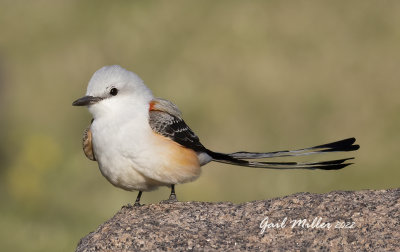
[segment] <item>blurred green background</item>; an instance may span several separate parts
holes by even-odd
[[[123,205],[134,201],[136,195],[114,187],[101,176],[96,163],[86,159],[81,149],[81,135],[91,118],[86,109],[71,106],[72,101],[84,95],[88,81],[95,70],[104,65],[118,64],[139,74],[156,95],[171,100],[181,108],[187,122],[206,146],[213,150],[228,152],[243,150],[268,151],[305,147],[354,136],[362,147],[358,152],[324,157],[330,158],[354,155],[356,164],[340,171],[277,171],[241,168],[220,164],[208,164],[197,181],[177,187],[178,198],[183,201],[227,201],[240,202],[265,199],[306,191],[319,193],[337,190],[381,189],[399,187],[400,99],[400,1],[129,1],[13,1],[1,0],[0,5],[0,200],[0,251],[74,251],[78,240],[109,218]],[[142,203],[155,203],[168,197],[168,188],[143,194]],[[317,160],[320,156],[307,159]]]

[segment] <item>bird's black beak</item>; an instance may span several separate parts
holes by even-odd
[[[71,104],[74,106],[86,106],[94,104],[102,100],[104,98],[98,97],[89,96],[85,96],[76,100]]]

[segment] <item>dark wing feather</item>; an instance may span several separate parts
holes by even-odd
[[[197,152],[200,151],[204,151],[205,147],[201,144],[199,139],[195,133],[187,126],[183,119],[179,117],[160,110],[150,110],[149,113],[149,123],[152,129],[157,133],[169,138],[185,147],[192,149]]]

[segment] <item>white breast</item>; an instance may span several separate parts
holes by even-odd
[[[148,122],[148,115],[144,115],[137,114],[128,119],[112,118],[107,118],[95,119],[91,128],[93,136],[93,148],[102,174],[115,186],[128,190],[138,190],[147,191],[156,188],[157,186],[174,184],[186,182],[193,180],[199,176],[200,172],[200,164],[197,155],[194,151],[183,147],[169,139],[155,133],[151,129]]]
[[[136,123],[129,123],[129,121],[118,120],[114,118],[102,117],[102,118],[94,120],[91,127],[93,139],[93,147],[99,166],[101,172],[107,180],[116,186],[128,190],[150,190],[158,183],[149,183],[149,179],[134,168],[137,166],[134,161],[137,154],[139,156],[145,146],[139,142],[145,143],[143,135],[147,132],[145,125],[142,123],[145,118],[135,118]],[[133,159],[126,158],[126,153],[130,153]]]

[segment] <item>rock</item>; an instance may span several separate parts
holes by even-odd
[[[167,204],[153,204],[137,207],[125,206],[112,218],[101,225],[97,230],[82,238],[77,247],[77,251],[118,251],[163,250],[177,251],[186,250],[235,250],[239,251],[250,250],[256,251],[275,250],[289,251],[296,250],[303,251],[308,250],[357,251],[363,250],[370,251],[396,250],[400,249],[400,189],[369,190],[355,192],[339,191],[323,194],[300,193],[281,198],[237,204],[227,202],[219,203],[197,202],[179,202]],[[295,223],[296,220],[304,222]]]

